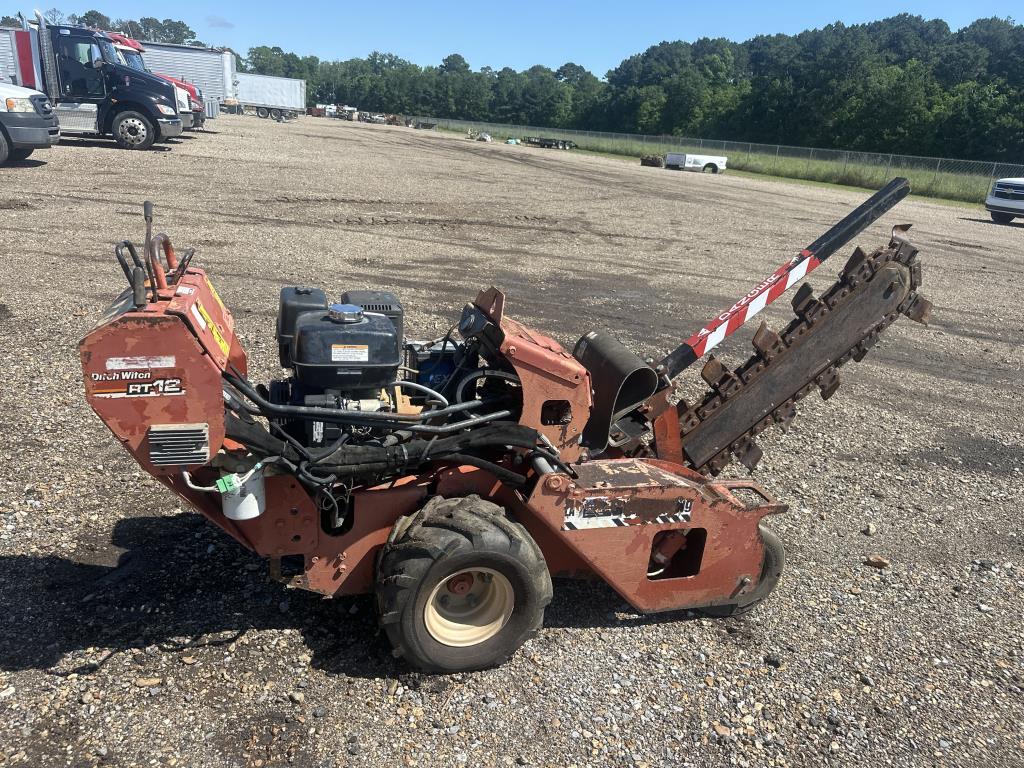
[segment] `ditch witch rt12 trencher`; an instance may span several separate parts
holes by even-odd
[[[448,673],[502,663],[541,626],[555,576],[601,578],[639,612],[693,609],[718,616],[745,612],[765,599],[779,580],[785,551],[762,520],[787,509],[753,481],[715,479],[733,459],[753,470],[762,453],[753,439],[772,423],[785,429],[795,415],[795,403],[816,387],[826,399],[838,389],[840,365],[861,358],[900,314],[925,322],[932,305],[918,293],[921,269],[904,227],[895,227],[889,244],[870,253],[855,248],[835,284],[816,298],[806,283],[792,297],[796,317],[779,333],[762,324],[753,337],[754,356],[733,371],[711,356],[701,372],[710,389],[698,402],[673,401],[674,379],[908,194],[906,179],[894,180],[659,362],[644,361],[602,329],[585,334],[570,353],[554,340],[510,317],[503,293],[490,287],[465,306],[459,321],[442,339],[415,343],[404,338],[402,305],[392,293],[351,290],[332,301],[321,288],[283,287],[276,333],[284,377],[264,385],[251,382],[232,318],[190,250],[178,255],[166,234],[152,235],[152,205],[145,205],[146,239],[142,258],[129,240],[114,249],[129,285],[80,346],[88,403],[144,469],[246,547],[270,559],[275,578],[328,596],[375,592],[382,624],[397,653],[418,669]]]

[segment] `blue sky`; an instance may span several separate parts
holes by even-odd
[[[570,60],[582,65],[601,77],[624,58],[661,41],[721,36],[740,41],[758,34],[794,33],[840,20],[848,24],[869,21],[904,12],[946,20],[954,30],[982,17],[1010,15],[1017,2],[961,1],[837,3],[808,0],[781,3],[728,0],[721,4],[706,2],[633,2],[603,3],[598,0],[563,0],[499,2],[475,0],[416,2],[323,2],[271,3],[267,2],[178,0],[159,4],[98,0],[80,6],[48,1],[68,14],[95,8],[113,17],[168,16],[186,21],[210,45],[227,45],[242,53],[257,44],[275,45],[302,55],[313,54],[325,59],[344,59],[363,56],[374,50],[390,52],[421,65],[436,64],[448,53],[461,52],[475,70],[485,65],[523,69],[538,63],[555,68]],[[11,4],[0,0],[0,10]]]

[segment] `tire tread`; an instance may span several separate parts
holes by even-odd
[[[402,619],[416,599],[419,585],[435,564],[453,554],[476,551],[508,555],[520,561],[525,566],[537,596],[539,609],[512,649],[500,652],[487,666],[495,666],[503,662],[524,642],[537,634],[543,622],[543,610],[551,600],[552,591],[551,580],[540,549],[522,526],[508,518],[501,507],[474,495],[455,498],[434,497],[420,510],[395,539],[384,545],[379,561],[376,593],[380,622],[396,654],[423,671],[440,672],[463,671],[444,668],[414,652],[405,641]]]

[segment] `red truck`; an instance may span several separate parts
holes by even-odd
[[[151,72],[146,65],[142,55],[146,51],[140,42],[116,32],[107,31],[103,33],[110,39],[127,65],[137,70],[153,74],[183,89],[188,93],[193,117],[193,123],[190,129],[197,130],[203,127],[205,120],[205,109],[201,90],[191,83],[163,74]]]

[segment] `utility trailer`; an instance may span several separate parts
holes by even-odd
[[[285,118],[294,119],[306,109],[306,80],[238,72],[235,75],[235,97],[236,103],[231,111],[242,113],[253,113],[262,118],[280,119]]]
[[[569,140],[546,137],[524,137],[521,142],[527,145],[541,148],[565,150],[573,149],[577,147],[576,143]]]

